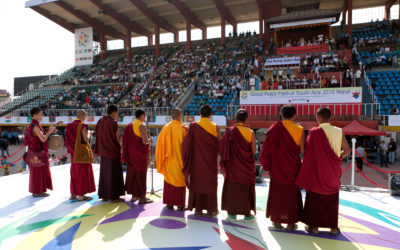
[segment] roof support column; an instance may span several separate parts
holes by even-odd
[[[352,41],[352,11],[353,9],[352,0],[347,0],[348,20],[348,25],[347,30],[350,41]]]
[[[105,34],[102,32],[100,32],[100,55],[101,61],[102,61],[106,59],[107,43],[106,39],[105,38]]]
[[[186,50],[189,51],[191,50],[191,24],[189,20],[187,18],[186,20],[186,35],[187,39],[186,44]]]
[[[152,46],[153,44],[153,36],[152,35],[147,37],[148,39],[148,46]]]
[[[385,8],[384,19],[389,20],[390,20],[390,14],[391,6],[387,6],[386,4]]]
[[[131,30],[127,28],[126,29],[126,37],[124,42],[124,46],[126,51],[126,55],[127,59],[131,59]]]
[[[207,28],[204,28],[202,31],[202,39],[205,40],[207,39]]]
[[[262,40],[263,38],[264,29],[262,28],[264,27],[263,24],[263,9],[261,8],[259,8],[259,39]]]
[[[175,33],[174,34],[174,43],[179,43],[179,32]]]
[[[158,56],[159,56],[160,52],[159,48],[160,44],[160,28],[158,23],[156,23],[154,24],[155,34],[155,55]]]
[[[223,12],[221,15],[221,44],[224,44],[225,42],[225,16]]]

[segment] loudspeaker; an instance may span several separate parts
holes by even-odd
[[[395,196],[400,196],[400,173],[395,173],[397,174],[389,174],[389,191],[390,195]]]

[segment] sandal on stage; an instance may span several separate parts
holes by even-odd
[[[173,205],[168,205],[166,206],[168,210],[173,210],[174,209]]]
[[[289,231],[296,231],[298,229],[298,225],[297,224],[293,224],[293,227],[291,228],[290,229],[287,225],[286,230]]]
[[[196,217],[200,217],[203,216],[203,212],[201,211],[195,211],[195,215]]]
[[[50,195],[44,192],[41,193],[37,194],[32,194],[33,197],[47,197]]]
[[[183,206],[178,206],[177,211],[183,211],[187,210],[187,207]]]
[[[278,223],[273,222],[272,225],[274,229],[279,230],[283,230],[284,229],[282,225],[276,224]]]
[[[313,231],[311,227],[309,226],[305,226],[305,230],[309,233],[315,236],[320,234],[319,233],[317,230],[317,232]]]
[[[138,198],[132,198],[130,201],[133,203],[139,200]]]
[[[89,201],[93,199],[92,197],[84,196],[82,197],[84,198],[79,199],[80,198],[76,198],[77,200],[77,201],[81,202],[82,201]]]
[[[145,199],[141,201],[139,199],[139,204],[146,204],[153,203],[153,200],[146,198]]]
[[[208,217],[212,218],[217,216],[219,213],[220,212],[213,212],[211,213],[207,212],[207,217]]]
[[[337,236],[341,234],[340,228],[337,228],[337,231],[334,233],[330,232],[328,233],[332,236]]]
[[[71,200],[75,200],[76,199],[76,195],[70,195],[72,196],[68,199]]]

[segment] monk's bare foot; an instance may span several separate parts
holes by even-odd
[[[203,216],[203,212],[200,210],[196,210],[195,212],[195,216],[199,217]]]
[[[173,210],[174,209],[173,205],[167,205],[167,209],[169,210]]]
[[[318,227],[314,227],[306,226],[305,229],[306,231],[313,235],[317,235],[319,234]]]
[[[84,196],[77,196],[76,200],[77,199],[79,201],[89,201],[93,199],[92,197]]]
[[[49,194],[44,192],[37,194],[32,194],[33,197],[45,197],[49,196]]]
[[[68,199],[71,200],[75,200],[76,199],[76,195],[70,195],[72,196]]]
[[[298,229],[298,228],[297,224],[288,224],[286,228],[286,230],[290,231],[294,231]]]
[[[112,203],[118,203],[123,202],[126,200],[119,198],[117,199],[109,201]]]
[[[219,214],[218,210],[217,212],[207,212],[207,216],[210,217],[215,217]]]
[[[153,203],[153,200],[146,198],[142,199],[139,199],[139,204],[144,204]]]
[[[340,233],[340,229],[338,228],[332,228],[330,232],[330,235],[334,236],[338,236]]]
[[[132,199],[130,201],[133,203],[139,200],[140,199],[136,197],[132,197]]]

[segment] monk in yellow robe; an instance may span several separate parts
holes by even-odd
[[[179,211],[183,211],[185,207],[186,189],[185,178],[182,171],[183,167],[182,156],[182,143],[188,128],[182,121],[182,112],[179,108],[172,109],[171,115],[173,120],[162,129],[158,137],[155,153],[156,155],[156,166],[158,172],[164,175],[164,182],[163,203],[166,204],[168,209],[173,209],[173,206],[177,206]]]

